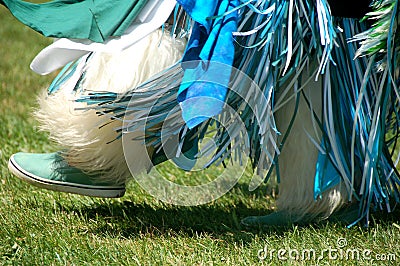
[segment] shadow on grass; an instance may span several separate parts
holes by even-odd
[[[130,239],[140,237],[144,235],[157,237],[170,236],[199,237],[206,235],[218,239],[234,242],[249,243],[254,240],[255,234],[263,237],[274,236],[282,236],[299,228],[323,229],[329,227],[340,227],[344,228],[349,224],[338,221],[325,221],[304,225],[280,226],[253,228],[245,228],[240,222],[244,217],[268,215],[274,211],[260,204],[247,204],[239,198],[244,197],[251,197],[255,202],[268,201],[262,191],[249,192],[246,184],[238,184],[235,188],[240,195],[234,194],[223,200],[218,200],[211,204],[196,206],[177,206],[159,202],[155,198],[153,203],[137,202],[136,198],[127,196],[119,200],[96,200],[90,204],[71,204],[57,203],[58,207],[63,211],[79,214],[84,223],[88,225],[85,229],[87,233],[95,234],[101,237],[120,237]],[[385,212],[376,212],[371,215],[370,222],[370,228],[377,224],[386,225],[399,222],[400,210],[396,209],[393,213],[389,214]],[[356,225],[362,228],[362,224]]]
[[[240,224],[240,220],[245,217],[252,215],[265,215],[272,212],[269,210],[254,208],[250,208],[242,204],[238,204],[235,206],[222,206],[218,204],[206,205],[190,207],[180,206],[173,206],[165,204],[155,207],[145,203],[137,204],[128,200],[120,202],[109,202],[109,204],[90,207],[85,207],[77,211],[89,221],[95,219],[96,221],[96,226],[91,227],[91,233],[99,235],[106,235],[121,236],[126,238],[130,238],[145,234],[150,234],[155,236],[170,235],[182,235],[191,237],[205,235],[211,235],[217,238],[244,242],[251,241],[256,233],[260,232],[260,229],[251,229],[245,228]],[[291,227],[272,227],[261,229],[264,234],[282,235],[286,231],[291,229]]]
[[[129,238],[134,238],[144,234],[148,234],[156,236],[171,235],[181,235],[191,237],[206,235],[211,235],[216,238],[242,242],[246,243],[254,238],[254,234],[260,233],[267,234],[282,235],[288,230],[292,230],[292,227],[283,227],[257,228],[253,229],[243,227],[240,220],[248,216],[261,215],[266,215],[274,211],[265,207],[272,204],[271,202],[263,205],[258,202],[268,201],[262,191],[254,193],[248,191],[247,185],[237,184],[235,188],[239,195],[233,193],[226,198],[209,204],[197,206],[177,206],[160,202],[154,199],[154,203],[139,202],[128,195],[120,200],[101,200],[89,205],[79,205],[60,204],[59,206],[63,211],[78,213],[89,225],[89,232],[101,236],[111,236]],[[244,202],[239,198],[251,197],[251,204]]]
[[[236,241],[243,243],[252,242],[256,234],[266,236],[272,235],[277,236],[283,236],[286,232],[290,232],[299,227],[306,228],[322,229],[328,227],[340,227],[345,228],[348,224],[338,221],[334,222],[330,221],[323,221],[306,225],[297,225],[276,227],[250,228],[245,228],[240,224],[240,220],[248,216],[259,215],[267,215],[273,211],[257,208],[250,208],[241,204],[234,206],[221,206],[217,204],[192,207],[186,207],[165,205],[156,208],[147,204],[136,204],[130,201],[123,201],[121,202],[110,202],[109,204],[83,208],[79,210],[80,214],[90,220],[96,219],[96,226],[91,226],[90,233],[106,236],[111,236],[129,238],[134,238],[144,234],[149,234],[153,236],[174,235],[182,235],[190,237],[205,235],[211,235],[216,238],[223,240]],[[389,215],[382,212],[378,212],[373,214],[370,219],[370,228],[377,224],[385,225],[398,222],[400,215],[400,210],[395,210],[397,211]]]
[[[216,238],[230,241],[251,242],[255,234],[281,236],[297,227],[313,227],[314,229],[330,227],[330,226],[346,228],[347,224],[339,221],[334,222],[330,221],[324,221],[307,225],[257,228],[245,228],[240,224],[240,220],[248,216],[259,215],[267,215],[273,211],[260,208],[250,208],[241,203],[234,206],[227,206],[214,204],[191,207],[174,206],[165,204],[155,207],[145,203],[137,204],[128,200],[120,202],[111,201],[106,204],[93,206],[87,206],[76,211],[83,217],[88,220],[96,221],[95,226],[90,226],[90,232],[99,235],[132,238],[145,234],[149,234],[154,236],[171,235],[182,235],[191,237],[205,235],[211,235]],[[397,210],[391,214],[381,212],[377,212],[372,215],[370,219],[370,228],[377,224],[391,224],[399,222],[400,211]]]

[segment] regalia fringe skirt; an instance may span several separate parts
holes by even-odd
[[[121,135],[129,134],[136,147],[125,156],[129,165],[136,165],[134,172],[148,171],[151,166],[172,158],[162,151],[161,135],[166,139],[178,136],[179,140],[174,151],[176,158],[182,154],[195,160],[199,157],[199,144],[206,135],[214,138],[215,150],[205,167],[221,163],[240,162],[242,157],[233,155],[245,151],[260,182],[267,181],[274,172],[279,182],[278,208],[293,215],[293,221],[324,219],[346,204],[356,205],[358,216],[352,224],[359,222],[368,223],[371,210],[385,210],[389,213],[399,200],[399,173],[396,167],[400,157],[398,147],[400,115],[399,110],[399,43],[399,0],[372,1],[369,12],[363,20],[332,15],[329,4],[335,5],[335,1],[305,0],[241,1],[237,0],[195,1],[180,0],[169,18],[165,16],[163,29],[154,32],[120,52],[89,52],[66,66],[50,87],[49,94],[41,98],[41,108],[36,113],[44,129],[50,132],[51,138],[65,148],[64,156],[69,163],[89,173],[95,172],[124,184],[130,174],[123,157]],[[228,116],[226,106],[235,111],[235,116]],[[96,33],[84,38],[97,42]],[[111,32],[106,38],[126,29],[119,27],[119,31]],[[74,47],[83,43],[72,40]]]

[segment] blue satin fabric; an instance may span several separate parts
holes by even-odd
[[[182,66],[185,71],[184,77],[178,93],[177,99],[180,104],[182,111],[184,120],[190,129],[209,118],[219,114],[222,110],[226,96],[231,73],[234,56],[234,42],[232,32],[237,30],[238,13],[234,10],[239,4],[239,0],[218,0],[214,1],[204,0],[178,0],[178,2],[185,10],[195,22],[192,31],[182,62]]]

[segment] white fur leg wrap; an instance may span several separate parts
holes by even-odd
[[[93,54],[88,61],[79,67],[83,67],[86,72],[82,85],[82,92],[76,94],[72,93],[78,77],[71,77],[56,94],[48,95],[44,93],[39,97],[40,108],[35,114],[41,124],[41,129],[50,132],[50,138],[66,149],[65,157],[71,165],[83,170],[89,174],[101,174],[101,178],[118,184],[125,183],[127,178],[131,176],[125,161],[121,140],[116,138],[115,128],[121,126],[121,121],[111,121],[107,116],[98,116],[93,110],[87,111],[75,110],[86,105],[73,100],[91,91],[106,91],[122,93],[134,88],[148,79],[181,59],[185,46],[182,41],[173,39],[169,34],[158,30],[149,35],[134,45],[121,52],[112,54],[98,53]],[[133,171],[138,173],[147,169],[151,166],[148,156],[148,152],[141,140],[129,144],[129,160],[135,162]],[[107,122],[111,122],[105,126],[99,127]],[[139,134],[132,133],[132,137]]]
[[[279,197],[277,201],[277,209],[293,214],[293,218],[298,221],[312,220],[316,218],[324,219],[328,217],[346,201],[348,195],[345,186],[341,184],[325,192],[322,198],[317,200],[314,199],[314,179],[319,151],[310,138],[311,135],[318,142],[321,138],[321,133],[317,125],[313,124],[315,122],[311,111],[303,97],[299,95],[300,99],[297,115],[289,135],[279,157],[279,162],[281,179],[279,185]],[[321,114],[322,105],[321,90],[321,82],[317,82],[311,81],[304,90],[306,96],[310,102],[315,114]],[[292,117],[295,106],[295,99],[291,99],[288,103],[283,106],[276,114],[276,120],[278,128],[281,132],[285,132]]]

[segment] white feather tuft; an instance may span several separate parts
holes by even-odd
[[[115,128],[120,127],[122,122],[117,120],[111,121],[107,116],[99,116],[92,110],[86,111],[76,110],[76,108],[85,107],[84,103],[75,102],[75,99],[91,91],[108,91],[122,93],[139,85],[154,75],[180,60],[186,44],[179,40],[174,39],[168,34],[159,30],[152,33],[134,45],[121,52],[109,54],[105,53],[94,53],[86,64],[77,66],[87,72],[79,94],[72,93],[80,71],[68,80],[57,93],[50,95],[42,94],[39,98],[40,108],[35,114],[41,124],[41,129],[50,132],[50,138],[66,149],[64,156],[70,165],[74,166],[90,174],[100,174],[102,180],[112,181],[117,184],[123,184],[131,175],[125,161],[121,139],[116,139],[117,135]],[[147,155],[149,152],[141,141],[132,141],[129,147],[129,159],[135,162],[131,168],[135,174],[150,169],[151,165]],[[132,138],[138,137],[141,133],[132,133]],[[108,122],[112,122],[104,126],[98,127]]]

